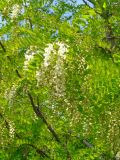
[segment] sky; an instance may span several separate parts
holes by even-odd
[[[81,0],[77,0],[78,5],[79,4],[82,4],[84,2]]]
[[[77,2],[77,4],[83,4],[83,0],[76,0]],[[71,0],[64,0],[64,2],[71,2]],[[54,0],[54,2],[60,2],[58,0]]]

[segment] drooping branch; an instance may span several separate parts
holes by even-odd
[[[9,123],[3,115],[4,114],[0,113],[0,117],[4,120],[5,124],[6,129],[7,128],[8,131],[9,129]]]
[[[102,6],[100,6],[100,2],[98,2],[98,3],[100,7],[101,11],[98,12],[95,4],[97,4],[91,0],[83,0],[84,4],[88,6],[90,8],[94,10],[96,14],[100,16],[104,21],[105,25],[104,23],[105,32],[105,36],[102,40],[106,42],[108,44],[109,48],[105,48],[103,49],[107,51],[105,52],[110,54],[109,55],[112,59],[113,63],[114,61],[113,55],[115,52],[116,47],[118,49],[119,49],[119,45],[118,47],[117,42],[119,40],[119,36],[115,36],[110,22],[109,20],[112,15],[112,14],[109,8],[107,8],[109,7],[105,8]],[[94,4],[94,8],[91,7],[89,3],[89,2],[93,4]]]
[[[5,116],[1,113],[0,112],[0,117],[4,120],[6,129],[9,131],[10,129],[9,121],[7,120]],[[15,136],[17,136],[15,137],[20,139],[21,138],[18,133],[17,134],[15,130],[14,133]]]
[[[29,15],[27,19],[28,20],[30,27],[31,30],[33,30],[33,26],[32,21]],[[24,3],[24,7],[27,9],[28,6],[27,5],[25,1]]]
[[[2,42],[0,40],[0,45],[4,52],[6,52],[6,50]],[[19,78],[23,78],[22,77],[17,69],[15,70]],[[11,60],[10,56],[7,56],[8,59],[11,63]]]
[[[52,134],[56,141],[60,143],[61,142],[57,134],[50,124],[48,123],[43,114],[39,107],[40,106],[36,106],[33,100],[33,98],[30,92],[28,92],[28,96],[30,100],[32,107],[38,118],[39,116],[40,120],[41,118],[43,122],[44,122],[48,129]]]
[[[67,160],[72,160],[72,158],[67,146],[68,144],[68,140],[70,136],[70,134],[66,134],[64,135],[65,139],[64,147],[66,151],[66,156],[67,154],[66,158],[67,156]]]
[[[92,9],[96,12],[95,13],[101,16],[103,14],[99,12],[98,12],[94,6],[94,8],[90,6],[91,5],[87,2],[89,2],[95,6],[95,5],[92,1],[88,0],[83,0],[83,3],[91,9]]]
[[[46,154],[44,150],[43,152],[43,150],[36,147],[35,145],[31,144],[27,143],[29,144],[24,144],[29,146],[36,150],[36,152],[44,158],[45,158],[45,157],[50,159],[50,158],[47,153]]]
[[[6,52],[6,50],[2,42],[0,40],[0,45],[3,51]]]
[[[105,19],[106,26],[105,24],[106,32],[106,38],[107,42],[111,45],[110,46],[111,51],[116,45],[115,43],[116,41],[114,37],[113,29],[112,28],[111,24],[110,24],[108,19]]]
[[[33,30],[33,26],[32,21],[29,16],[28,20],[30,25],[31,30]]]
[[[21,78],[22,78],[22,77],[17,69],[15,70],[18,77]]]
[[[83,143],[86,147],[91,148],[94,146],[88,142],[88,141],[84,139],[83,142]]]
[[[83,0],[84,4],[88,6],[90,8],[91,8],[89,4],[88,5],[87,1]]]
[[[83,0],[83,3],[88,6],[88,7],[93,9],[93,7],[92,6],[90,6],[90,4],[94,5],[95,6],[95,2],[92,1],[90,0]],[[89,3],[91,3],[89,4]]]

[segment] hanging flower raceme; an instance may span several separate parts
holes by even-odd
[[[55,96],[59,97],[64,96],[65,90],[65,74],[64,65],[66,58],[66,54],[68,51],[68,45],[65,44],[60,42],[58,42],[56,43],[48,44],[44,51],[45,51],[43,55],[44,56],[43,63],[40,70],[37,70],[36,75],[36,76],[38,83],[42,82],[44,78],[44,84],[46,80],[46,85],[48,85],[49,84],[52,88]]]
[[[10,121],[9,124],[9,134],[10,138],[14,138],[15,131],[14,124],[14,123]]]
[[[45,48],[44,59],[44,66],[47,67],[50,63],[51,53],[53,52],[54,54],[53,50],[54,52],[53,45],[54,44],[48,44],[48,47]]]
[[[25,59],[23,68],[24,70],[28,70],[28,67],[30,63],[30,60],[31,62],[34,57],[34,55],[38,53],[37,47],[35,46],[30,46],[30,48],[26,51],[25,55]]]
[[[15,84],[13,84],[11,88],[9,89],[11,90],[6,90],[4,96],[6,99],[7,101],[8,99],[10,105],[11,104],[13,103],[13,100],[16,94],[16,90],[18,86]]]
[[[13,5],[12,9],[11,18],[12,20],[16,18],[20,12],[21,10],[21,9],[20,5],[16,4],[14,5]]]

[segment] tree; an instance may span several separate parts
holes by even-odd
[[[1,130],[0,137],[1,144],[0,155],[0,159],[11,160],[28,159],[32,160],[43,159],[51,159],[60,160],[65,159],[69,160],[74,159],[92,160],[93,159],[104,159],[108,160],[113,159],[119,154],[120,142],[119,136],[120,132],[119,120],[120,104],[120,51],[119,36],[120,32],[119,25],[119,1],[115,0],[108,1],[108,0],[101,1],[89,0],[83,0],[84,4],[79,5],[74,1],[52,1],[27,0],[11,1],[5,0],[0,4],[1,30],[0,50],[1,54],[0,61],[1,66],[0,75],[1,88],[0,97],[0,126]]]

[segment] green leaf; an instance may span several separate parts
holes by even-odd
[[[103,3],[103,8],[106,9],[107,5],[106,6],[106,2]]]

